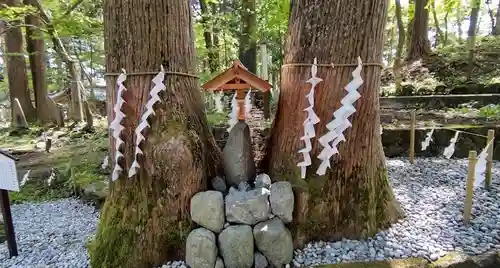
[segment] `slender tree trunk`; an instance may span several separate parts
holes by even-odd
[[[26,27],[26,34],[27,50],[29,54],[29,59],[34,91],[36,110],[38,118],[42,123],[46,123],[51,122],[51,116],[47,100],[48,95],[47,90],[45,59],[45,46],[42,33],[39,28],[41,25],[40,19],[37,17],[29,14],[25,19],[27,25],[34,25],[34,27]],[[36,5],[36,0],[24,0],[24,5]]]
[[[475,44],[476,30],[478,22],[479,12],[480,8],[481,0],[473,0],[472,2],[472,6],[470,18],[470,22],[468,32],[467,46],[469,54],[468,61],[468,65],[467,80],[470,80],[472,78],[472,74],[474,65],[474,54]]]
[[[83,120],[84,118],[84,111],[82,101],[84,98],[81,91],[82,87],[80,77],[81,79],[81,71],[78,60],[73,59],[67,51],[62,41],[59,37],[57,32],[52,24],[52,20],[47,13],[40,0],[35,0],[37,9],[40,13],[40,17],[47,23],[47,30],[51,37],[54,47],[54,49],[58,55],[66,65],[71,81],[71,102],[69,114],[69,118],[70,118],[76,121]]]
[[[357,238],[367,235],[373,235],[379,228],[383,228],[399,218],[401,212],[388,180],[380,134],[379,101],[380,67],[365,66],[362,73],[364,84],[359,90],[363,95],[355,104],[357,111],[350,119],[353,125],[345,133],[347,141],[340,146],[340,154],[333,157],[332,166],[325,176],[316,176],[315,172],[320,162],[316,157],[322,147],[313,139],[312,162],[305,180],[300,178],[300,169],[295,165],[303,159],[297,152],[304,145],[300,138],[303,134],[303,122],[306,115],[302,110],[307,106],[305,95],[310,91],[310,84],[304,83],[311,75],[311,68],[289,66],[282,69],[281,89],[277,111],[263,166],[274,180],[289,180],[295,189],[295,200],[294,221],[290,224],[296,246],[302,246],[311,239],[320,240],[337,239],[341,237]],[[336,1],[320,0],[315,1],[295,0],[293,5],[289,24],[284,63],[311,63],[316,56],[319,63],[355,63],[358,55],[365,62],[380,63],[382,59],[384,27],[386,22],[388,1],[384,0],[340,0]],[[332,119],[332,112],[340,106],[339,100],[347,94],[343,88],[351,78],[352,67],[339,67],[331,68],[319,67],[318,76],[324,79],[316,88],[315,109],[321,121],[316,127],[316,135],[321,137],[326,131],[325,125]]]
[[[432,1],[431,6],[432,13],[437,35],[435,39],[436,39],[435,44],[436,48],[440,43],[444,43],[444,35],[442,30],[441,29],[439,21],[436,10],[436,1],[434,0],[430,0]]]
[[[398,41],[393,71],[394,71],[396,92],[397,91],[401,90],[402,79],[401,74],[401,63],[404,45],[406,36],[402,18],[402,11],[401,4],[400,0],[395,0],[395,5],[396,21],[398,29]]]
[[[24,55],[22,31],[20,27],[14,27],[20,23],[18,22],[11,22],[11,25],[6,26],[10,28],[6,32],[5,36],[7,60],[8,79],[9,91],[12,106],[14,103],[14,98],[18,99],[25,116],[28,121],[36,121],[36,111],[32,103],[28,87],[28,79],[26,67],[26,63]],[[20,0],[7,0],[6,2],[8,6],[20,6]],[[13,115],[14,109],[11,109],[12,119],[16,117]]]
[[[257,27],[256,4],[256,0],[241,0],[241,31],[239,41],[239,58],[245,67],[252,73],[256,74],[257,70]],[[258,108],[262,108],[262,92],[254,92],[251,97],[252,105]],[[257,96],[260,101],[257,101]]]
[[[128,90],[124,96],[126,102],[122,110],[127,115],[123,122],[124,128],[121,137],[125,142],[120,150],[126,156],[120,163],[125,173],[116,181],[111,183],[111,187],[102,210],[97,234],[90,248],[91,264],[93,268],[117,268],[121,267],[134,268],[159,267],[168,260],[183,257],[186,236],[192,227],[189,214],[190,199],[195,193],[206,189],[208,180],[220,170],[220,152],[209,129],[197,79],[186,76],[165,74],[166,92],[161,93],[162,102],[155,104],[155,114],[150,117],[145,143],[141,146],[145,156],[139,158],[140,168],[137,175],[129,179],[126,175],[133,159],[135,138],[134,131],[144,106],[148,101],[153,75],[129,75],[125,83]],[[167,71],[193,74],[196,70],[195,61],[194,39],[189,2],[182,0],[105,0],[104,5],[104,23],[106,62],[106,72],[119,72],[123,68],[129,73],[159,71],[162,64]],[[107,80],[108,103],[113,104],[116,100],[116,76]],[[108,121],[113,120],[113,105],[107,105]],[[115,152],[114,139],[110,138],[111,152]]]
[[[409,3],[408,10],[408,23],[406,29],[407,29],[405,45],[405,50],[407,54],[411,45],[411,38],[413,30],[413,26],[415,17],[415,0],[408,0],[408,5]]]
[[[220,56],[219,51],[220,47],[219,36],[221,29],[220,25],[219,12],[219,6],[213,3],[210,5],[212,9],[212,13],[215,17],[212,21],[212,27],[213,31],[212,32],[213,50],[213,54],[216,70],[217,71],[219,70],[220,66]]]
[[[458,37],[457,39],[460,43],[462,40],[463,33],[462,26],[462,21],[463,19],[462,14],[461,7],[460,5],[456,7],[456,13],[457,27]]]
[[[240,36],[239,51],[239,58],[245,67],[252,73],[256,73],[257,48],[256,39],[257,22],[256,11],[256,0],[242,0],[242,10],[241,17],[242,27]]]
[[[445,30],[444,35],[444,41],[443,46],[447,46],[448,42],[448,17],[449,13],[447,11],[444,17]]]
[[[487,7],[487,11],[490,19],[491,27],[491,34],[493,35],[495,32],[495,17],[493,11],[493,9],[491,7],[492,1],[490,0],[486,0],[485,3]]]
[[[396,26],[394,25],[396,22],[396,18],[394,15],[392,26],[391,24],[389,35],[390,36],[389,41],[389,52],[387,56],[387,60],[388,66],[392,64],[393,64],[393,46],[395,38]]]
[[[495,30],[493,34],[497,36],[500,35],[500,22],[499,24],[500,18],[500,2],[499,0],[497,11],[496,13],[495,26],[494,28]]]
[[[199,0],[201,12],[202,17],[201,22],[204,30],[203,33],[205,44],[208,54],[208,64],[211,72],[214,73],[216,72],[218,68],[216,59],[214,54],[215,50],[213,45],[212,38],[216,34],[213,34],[211,22],[210,16],[211,16],[206,0]]]
[[[413,61],[418,60],[428,55],[431,49],[430,44],[428,37],[428,10],[426,10],[427,0],[415,0],[415,10],[410,43],[407,56],[407,61]]]

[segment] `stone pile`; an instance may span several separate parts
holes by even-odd
[[[292,217],[294,205],[294,196],[290,182],[281,181],[271,184],[271,180],[267,174],[261,174],[256,177],[253,189],[247,182],[240,182],[237,189],[233,187],[227,188],[224,179],[217,177],[212,180],[212,185],[217,190],[211,191],[199,192],[192,197],[190,207],[191,219],[201,226],[189,233],[186,244],[186,264],[193,268],[248,268],[283,267],[291,262],[293,257],[293,246],[291,233],[284,225],[292,221]]]

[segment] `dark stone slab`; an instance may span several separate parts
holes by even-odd
[[[238,187],[238,184],[243,181],[248,182],[253,181],[256,175],[256,169],[254,160],[249,126],[244,122],[240,121],[232,128],[223,150],[223,159],[224,169],[226,176],[226,180],[229,186],[233,186]]]

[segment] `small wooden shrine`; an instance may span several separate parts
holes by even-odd
[[[238,118],[241,122],[245,120],[245,111],[244,102],[246,89],[254,88],[265,92],[269,91],[273,86],[256,75],[250,72],[239,60],[235,60],[230,68],[203,84],[202,88],[209,91],[227,91],[236,90],[236,99],[239,107]]]

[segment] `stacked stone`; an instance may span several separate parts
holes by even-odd
[[[292,221],[292,217],[294,205],[294,196],[290,182],[281,181],[271,184],[271,180],[267,174],[259,174],[255,180],[255,187],[253,188],[245,181],[240,182],[237,189],[233,187],[227,188],[224,179],[217,177],[212,180],[212,185],[217,190],[211,191],[199,192],[192,197],[190,207],[191,219],[201,226],[189,233],[186,244],[186,264],[193,268],[248,268],[283,267],[291,262],[293,257],[293,245],[291,233],[284,225]]]

